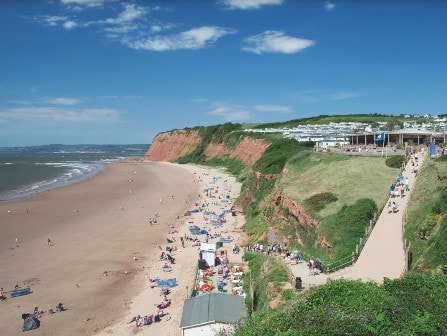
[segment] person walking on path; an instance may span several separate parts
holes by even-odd
[[[53,245],[51,239],[49,238],[48,237],[47,242],[48,246],[52,246]]]

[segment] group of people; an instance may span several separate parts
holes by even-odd
[[[395,182],[391,184],[390,189],[390,196],[391,198],[398,197],[404,197],[405,193],[405,192],[410,190],[410,185],[408,177],[404,179],[403,175],[400,175],[396,180]]]
[[[63,303],[58,303],[55,309],[49,306],[47,310],[43,310],[36,306],[33,311],[32,313],[28,312],[22,314],[21,318],[25,321],[27,318],[32,317],[38,320],[40,320],[41,319],[43,314],[48,313],[46,314],[52,315],[52,314],[65,311],[66,309],[63,305]]]
[[[323,265],[322,261],[318,258],[314,261],[311,257],[307,263],[307,264],[309,271],[309,275],[315,275],[319,274],[323,272]]]

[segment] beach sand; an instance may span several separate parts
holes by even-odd
[[[162,269],[165,262],[159,260],[160,251],[154,251],[153,257],[146,261],[147,275],[140,274],[137,276],[143,288],[133,299],[125,316],[117,323],[99,332],[96,336],[106,336],[111,335],[122,336],[135,334],[142,335],[152,335],[175,336],[182,335],[179,328],[184,301],[191,292],[197,269],[199,253],[199,247],[188,241],[183,250],[179,238],[185,234],[190,235],[188,228],[191,222],[212,234],[219,233],[226,237],[231,236],[239,246],[243,240],[242,228],[246,221],[242,213],[236,216],[226,215],[227,222],[219,229],[214,229],[203,219],[204,214],[200,212],[187,217],[182,216],[175,224],[175,243],[168,245],[180,248],[172,254],[176,259],[176,263],[172,265],[173,271],[165,274]],[[239,194],[241,185],[234,178],[227,175],[222,169],[211,169],[190,165],[178,165],[166,163],[159,164],[168,167],[181,167],[184,171],[193,174],[196,182],[200,189],[200,197],[196,196],[197,200],[210,201],[209,210],[218,214],[225,209],[229,209]],[[169,297],[172,301],[172,305],[163,311],[171,316],[169,322],[165,316],[160,323],[156,323],[148,326],[136,327],[135,323],[128,324],[132,317],[139,315],[151,315],[157,312],[156,304],[161,303],[163,299],[158,288],[151,288],[151,284],[146,277],[157,278],[177,278],[178,286],[174,287]],[[241,263],[243,251],[239,254],[232,254],[233,243],[225,243],[223,249],[227,251],[230,263]],[[220,191],[212,200],[204,194],[203,189],[212,185]],[[227,194],[231,197],[226,201],[222,202],[219,198]],[[204,234],[197,237],[203,242],[205,238]],[[208,240],[210,243],[218,241],[218,238]],[[213,177],[220,177],[214,182]],[[198,208],[192,205],[189,209]],[[163,243],[163,248],[169,244]]]
[[[128,315],[133,297],[145,288],[144,278],[148,270],[150,256],[157,254],[158,246],[166,241],[166,234],[178,215],[182,215],[197,197],[199,186],[190,172],[172,165],[137,162],[111,163],[106,170],[91,178],[77,184],[49,191],[33,198],[14,202],[0,203],[0,286],[9,291],[16,284],[31,287],[33,294],[10,299],[0,302],[0,322],[2,335],[22,335],[21,313],[32,312],[35,306],[45,310],[62,302],[67,310],[61,313],[43,315],[40,328],[31,333],[35,335],[91,335],[119,322]],[[160,217],[157,225],[149,226],[148,217],[159,211]],[[48,237],[52,242],[52,246],[47,246]],[[135,255],[139,260],[133,261]]]

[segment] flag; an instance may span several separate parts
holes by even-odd
[[[383,132],[379,134],[380,135],[375,138],[375,142],[384,141],[385,139],[385,132]]]

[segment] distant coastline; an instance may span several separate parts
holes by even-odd
[[[78,183],[94,176],[105,169],[107,164],[130,159],[134,161],[142,158],[147,149],[148,145],[47,145],[43,146],[17,147],[13,148],[0,148],[0,202],[16,201],[33,197],[50,190]]]

